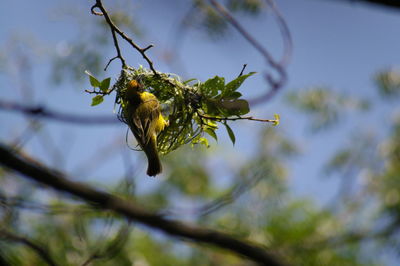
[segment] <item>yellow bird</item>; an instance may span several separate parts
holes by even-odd
[[[168,123],[161,114],[160,104],[156,96],[151,93],[144,91],[143,85],[136,80],[131,80],[128,84],[126,94],[127,105],[125,109],[125,117],[128,124],[139,145],[146,154],[148,161],[147,175],[154,176],[162,172],[162,168],[157,149],[157,134],[162,131]]]

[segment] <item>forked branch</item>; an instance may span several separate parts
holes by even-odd
[[[92,14],[100,16],[104,16],[105,19],[111,30],[115,47],[117,52],[117,57],[111,58],[105,68],[106,69],[111,62],[117,58],[119,58],[124,68],[126,65],[125,59],[123,57],[120,50],[118,41],[116,33],[129,43],[133,48],[137,50],[148,63],[150,68],[155,75],[158,75],[154,67],[152,60],[147,56],[146,51],[155,46],[151,44],[144,48],[142,48],[137,44],[122,31],[116,26],[110,17],[107,11],[103,5],[101,0],[96,0],[96,4],[91,7]],[[102,12],[98,12],[94,9],[98,8]]]

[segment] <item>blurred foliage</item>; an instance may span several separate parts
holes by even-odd
[[[193,14],[188,20],[184,21],[186,24],[199,29],[206,32],[211,39],[219,39],[227,36],[228,30],[228,24],[224,18],[205,0],[193,0],[193,8],[191,12]],[[253,18],[260,14],[266,7],[265,1],[259,0],[227,0],[223,3],[227,8],[228,10],[234,14],[246,15]]]
[[[398,224],[398,221],[400,221],[400,179],[400,115],[397,115],[393,122],[391,134],[387,140],[382,144],[381,148],[382,156],[384,161],[384,165],[383,170],[376,178],[378,178],[382,181],[378,184],[379,190],[379,194],[382,200],[383,204],[383,208],[384,212],[388,213],[392,219],[393,223]]]
[[[353,169],[358,169],[363,168],[364,174],[369,174],[376,173],[382,169],[382,161],[377,151],[378,149],[378,144],[375,136],[365,131],[364,134],[356,134],[353,136],[349,136],[348,144],[341,148],[337,150],[335,154],[330,159],[327,163],[324,168],[327,174],[345,174],[349,172]]]
[[[335,125],[340,119],[344,119],[347,117],[343,114],[347,111],[356,110],[367,110],[371,104],[367,100],[359,99],[345,95],[338,94],[331,89],[322,87],[316,87],[311,89],[292,92],[288,94],[287,98],[290,105],[310,115],[311,117],[311,129],[315,131]]]
[[[82,80],[82,73],[87,69],[91,69],[95,73],[100,73],[101,69],[101,64],[104,59],[101,55],[101,51],[99,51],[87,45],[85,41],[81,43],[71,44],[61,44],[65,47],[60,47],[58,55],[54,58],[53,67],[53,73],[52,78],[54,83],[60,83],[67,80]]]
[[[278,253],[291,265],[374,265],[375,256],[360,258],[362,242],[351,243],[335,246],[334,240],[346,235],[349,224],[331,211],[318,209],[312,201],[301,198],[293,198],[287,186],[288,169],[285,163],[295,156],[300,156],[297,146],[284,133],[268,127],[259,137],[259,149],[253,156],[242,161],[232,180],[233,183],[242,184],[247,180],[256,180],[252,186],[246,187],[242,194],[234,195],[229,204],[210,212],[203,213],[203,206],[218,204],[215,200],[229,193],[225,187],[216,186],[219,178],[213,174],[213,168],[204,167],[209,156],[207,149],[198,149],[194,152],[186,149],[180,149],[168,156],[164,162],[166,171],[169,175],[168,181],[147,193],[140,193],[131,199],[154,210],[175,210],[171,215],[188,214],[200,224],[230,232],[234,235],[262,243]],[[14,232],[26,232],[24,235],[46,246],[57,261],[62,261],[64,265],[79,265],[93,257],[92,265],[129,265],[133,263],[141,265],[216,265],[227,263],[231,265],[252,265],[226,253],[204,247],[191,245],[189,250],[172,239],[156,236],[135,226],[129,235],[124,230],[125,222],[111,215],[86,206],[51,199],[45,213],[26,212],[16,209],[19,214],[12,222]],[[3,259],[15,265],[25,265],[25,261],[39,265],[45,265],[36,254],[22,245],[12,245],[7,241],[0,241]],[[32,203],[35,199],[21,195],[21,199]],[[22,187],[31,185],[20,182],[16,184]],[[2,177],[8,180],[8,174]],[[193,202],[188,207],[186,203]]]
[[[400,73],[399,69],[397,69],[393,68],[388,70],[382,71],[376,74],[375,79],[376,84],[378,89],[381,96],[387,98],[394,98],[394,99],[400,95]]]
[[[226,31],[228,27],[228,24],[218,12],[210,6],[202,1],[197,1],[200,2],[196,5],[196,9],[200,11],[197,15],[198,22],[194,24],[196,26],[201,29],[206,31],[211,38],[217,39],[221,37]]]
[[[260,13],[264,7],[265,3],[264,1],[260,0],[228,0],[225,5],[226,5],[228,9],[234,12],[240,12],[247,13],[251,15],[255,15]]]
[[[206,163],[206,158],[204,152],[198,151],[202,148],[198,147],[194,153],[192,149],[187,148],[182,152],[178,152],[167,157],[167,165],[175,166],[181,164],[187,167],[169,167],[167,170],[168,174],[167,178],[169,181],[169,185],[177,192],[181,195],[192,196],[201,196],[203,197],[211,193],[213,189],[213,184],[210,183],[211,181],[210,171],[204,166]]]

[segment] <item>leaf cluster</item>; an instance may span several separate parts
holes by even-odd
[[[91,106],[95,106],[103,102],[104,99],[104,95],[109,93],[110,92],[109,90],[111,78],[105,78],[104,80],[100,81],[91,74],[90,72],[86,71],[84,72],[89,76],[90,84],[94,89],[93,93],[98,94],[92,98],[92,101]],[[98,91],[95,90],[98,89]]]

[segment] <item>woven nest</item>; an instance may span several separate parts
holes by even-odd
[[[127,124],[128,118],[124,116],[124,108],[126,108],[127,102],[125,96],[128,82],[134,79],[138,80],[144,86],[145,90],[154,94],[160,102],[163,115],[168,120],[169,124],[158,136],[157,141],[158,149],[161,154],[166,154],[176,149],[182,145],[189,143],[195,143],[200,140],[202,133],[201,123],[197,112],[200,107],[201,97],[198,91],[198,83],[191,86],[180,81],[178,77],[161,73],[156,75],[151,71],[141,67],[137,69],[129,68],[122,69],[120,76],[114,86],[114,90],[117,90],[116,103],[118,106],[118,117],[123,123]]]

